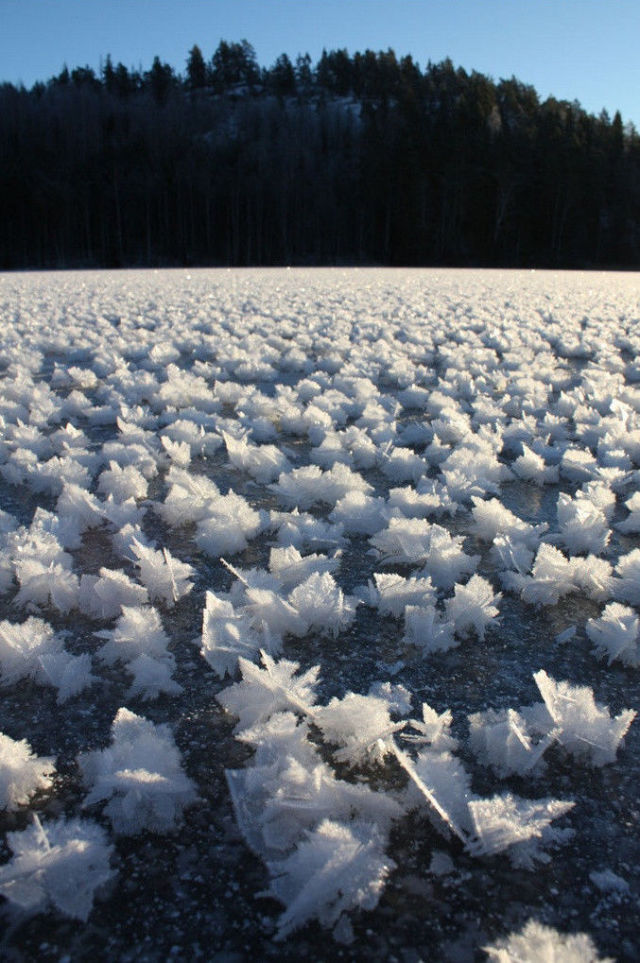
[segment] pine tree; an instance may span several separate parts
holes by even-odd
[[[201,50],[198,45],[194,45],[189,52],[187,63],[187,88],[192,91],[206,87],[207,74],[205,61]]]

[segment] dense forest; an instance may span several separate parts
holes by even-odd
[[[251,44],[221,41],[209,61],[194,45],[182,75],[156,57],[149,71],[133,71],[108,57],[97,74],[89,66],[68,70],[30,89],[0,84],[0,268],[101,266],[335,264],[555,266],[559,267],[636,266],[640,263],[640,135],[617,114],[589,115],[578,103],[539,98],[534,88],[513,78],[498,81],[446,61],[421,68],[410,56],[397,58],[393,51],[349,54],[346,50],[324,52],[315,66],[307,54],[293,61],[284,53],[269,70],[259,67]]]

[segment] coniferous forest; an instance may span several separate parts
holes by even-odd
[[[293,61],[284,53],[269,70],[260,67],[251,44],[221,41],[208,61],[197,45],[190,50],[183,75],[156,57],[149,71],[134,71],[107,58],[98,74],[89,67],[69,69],[29,90],[6,83],[0,86],[0,267],[7,269],[99,266],[341,264],[580,267],[637,267],[640,260],[640,135],[619,116],[588,114],[578,103],[539,98],[534,88],[514,78],[498,80],[442,62],[421,68],[410,56],[399,58],[391,51],[348,54],[346,50],[325,51],[315,66],[307,54]]]

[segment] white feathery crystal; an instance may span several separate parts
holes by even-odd
[[[430,577],[435,586],[446,591],[451,588],[462,575],[474,572],[480,556],[467,556],[462,548],[463,537],[453,536],[444,528],[436,524],[430,524],[426,519],[391,517],[387,527],[369,540],[380,557],[380,563],[384,565],[424,565],[423,574]]]
[[[312,720],[321,730],[327,741],[340,747],[334,753],[337,760],[353,766],[382,762],[387,755],[394,752],[392,736],[405,727],[406,722],[393,722],[390,717],[388,701],[372,695],[365,696],[350,692],[340,699],[335,697],[325,706],[315,709]]]
[[[489,958],[497,963],[614,963],[613,959],[600,957],[596,948],[588,934],[582,933],[565,934],[534,920],[529,920],[520,932],[511,934],[492,945],[483,947]]]
[[[226,775],[238,823],[250,847],[263,858],[279,857],[293,849],[307,830],[311,829],[330,813],[335,818],[347,821],[355,817],[376,824],[386,835],[393,821],[402,815],[402,806],[386,793],[372,791],[369,787],[337,779],[331,767],[322,761],[316,748],[308,739],[308,726],[305,720],[299,722],[292,713],[277,713],[266,722],[244,732],[240,739],[256,747],[256,753],[250,765],[241,770],[227,770]]]
[[[293,544],[288,546],[270,548],[269,571],[273,574],[284,589],[288,589],[299,584],[314,573],[334,572],[340,567],[340,558],[339,554],[332,557],[315,553],[303,556]]]
[[[6,837],[14,856],[10,862],[0,867],[0,893],[22,912],[32,914],[53,908],[67,916],[86,922],[92,910],[95,891],[110,880],[114,874],[109,865],[113,848],[108,842],[104,829],[93,821],[76,818],[66,820],[62,818],[42,824],[34,813],[33,824],[22,832],[9,832]]]
[[[248,613],[236,610],[230,600],[221,598],[211,591],[207,591],[202,621],[201,646],[201,654],[221,679],[226,674],[232,675],[235,671],[240,657],[252,660],[269,640],[269,648],[272,655],[278,654],[279,649],[278,638],[264,632],[260,633],[254,631]]]
[[[541,669],[533,676],[542,696],[549,720],[548,728],[567,752],[579,758],[586,758],[593,766],[601,766],[615,761],[617,751],[637,712],[630,709],[624,710],[617,716],[612,718],[607,708],[596,703],[591,687],[573,686],[564,681],[557,682]]]
[[[547,466],[543,457],[523,443],[522,445],[523,453],[511,465],[512,471],[522,480],[531,482],[539,486],[558,483],[559,477],[559,470],[557,465]]]
[[[486,799],[471,799],[468,805],[473,827],[474,838],[470,851],[485,855],[493,855],[507,849],[515,864],[523,864],[530,868],[540,856],[530,844],[537,839],[543,840],[551,822],[569,812],[574,806],[574,802],[553,799],[533,800],[521,799],[510,794],[505,794]],[[524,853],[519,853],[519,846],[526,844]],[[549,840],[548,831],[546,841],[554,842],[553,834]],[[559,840],[563,837],[559,835],[555,837]]]
[[[291,602],[282,596],[281,592],[270,587],[248,586],[245,593],[246,598],[245,611],[249,617],[254,630],[267,634],[268,639],[278,640],[287,635],[301,637],[307,634],[309,628],[308,624]],[[279,649],[279,642],[271,643],[267,648],[274,649]]]
[[[300,509],[305,510],[318,503],[325,503],[335,506],[338,501],[350,492],[359,491],[369,495],[374,488],[356,472],[352,471],[347,465],[336,463],[330,470],[324,471],[313,464],[281,473],[277,482],[269,486],[284,502]]]
[[[145,545],[134,538],[130,546],[134,557],[134,563],[139,570],[140,579],[145,586],[151,599],[161,601],[168,605],[172,606],[191,591],[193,584],[190,580],[194,573],[194,567],[177,559],[165,548],[160,551]]]
[[[120,613],[123,606],[137,606],[147,604],[149,599],[146,587],[135,582],[123,571],[101,568],[98,576],[86,575],[81,576],[78,594],[78,605],[81,612],[93,618],[109,620],[117,617]]]
[[[555,736],[548,733],[537,739],[530,731],[526,719],[516,710],[511,708],[498,712],[491,709],[469,715],[469,745],[479,760],[490,766],[503,778],[515,772],[522,775],[531,771],[536,767],[542,769],[544,752],[555,740]]]
[[[148,830],[161,833],[175,830],[186,808],[196,801],[197,797],[194,785],[184,772],[179,751],[176,746],[170,727],[166,724],[157,725],[125,708],[120,708],[115,717],[111,729],[112,743],[105,749],[81,753],[78,759],[84,782],[90,788],[84,802],[85,807],[106,802],[104,813],[109,819],[115,832],[119,834],[132,835]]]
[[[155,504],[155,509],[167,524],[174,526],[179,526],[187,523],[200,521],[207,516],[209,504],[216,501],[220,496],[220,491],[213,481],[205,476],[193,474],[177,466],[172,466],[167,474],[167,482],[169,490],[163,503]]]
[[[389,517],[386,500],[381,497],[376,497],[359,490],[347,492],[343,497],[338,500],[329,516],[329,521],[342,525],[346,533],[353,534],[373,535],[385,527]]]
[[[329,572],[315,572],[293,589],[287,599],[304,624],[304,635],[314,630],[321,634],[336,636],[349,627],[354,618],[358,600],[345,595]]]
[[[443,617],[434,604],[425,605],[407,605],[405,609],[405,629],[403,640],[406,644],[412,645],[421,650],[424,656],[436,652],[444,652],[458,645],[459,641],[455,634],[455,625],[453,621]]]
[[[624,503],[629,512],[628,516],[616,526],[618,530],[624,533],[631,533],[635,534],[640,532],[640,491],[635,491]]]
[[[17,741],[0,731],[0,810],[12,811],[23,805],[27,804],[36,792],[50,788],[52,784],[52,776],[55,771],[53,758],[36,756],[26,739]]]
[[[393,616],[397,618],[401,616],[407,606],[429,606],[436,602],[436,593],[430,577],[413,577],[407,578],[395,573],[374,573],[374,579],[375,587],[369,584],[368,596],[369,604],[376,606],[381,614]]]
[[[464,638],[475,632],[479,640],[483,640],[487,626],[499,616],[499,610],[497,604],[501,598],[501,593],[495,594],[491,583],[480,575],[474,574],[466,585],[456,585],[454,596],[446,601],[445,606],[446,617],[453,623],[457,637]]]
[[[424,478],[417,483],[415,488],[410,486],[390,489],[387,503],[389,511],[393,513],[398,513],[406,517],[426,518],[432,515],[438,516],[446,514],[453,516],[458,510],[458,504],[452,500],[446,486],[436,480]]]
[[[236,468],[246,472],[262,484],[273,481],[289,467],[289,461],[285,454],[274,445],[253,445],[248,443],[245,437],[236,438],[225,432],[221,432],[230,462]]]
[[[440,713],[426,703],[422,703],[422,720],[409,719],[410,731],[404,730],[402,738],[419,745],[427,745],[436,752],[449,752],[457,749],[458,741],[450,733],[450,729],[453,719],[452,712],[448,709]]]
[[[640,618],[635,610],[618,602],[611,602],[604,609],[599,619],[588,619],[585,628],[588,636],[592,643],[597,656],[608,659],[608,664],[618,660],[629,667],[640,668]]]
[[[513,513],[496,498],[485,500],[474,496],[471,500],[473,504],[472,514],[474,522],[470,532],[483,541],[494,542],[499,535],[508,536],[515,541],[522,542],[530,549],[537,549],[541,535],[549,528],[546,523],[534,526],[525,522]]]
[[[224,708],[239,719],[235,733],[241,732],[269,719],[274,713],[286,710],[297,712],[305,716],[312,711],[316,698],[314,689],[321,667],[315,666],[296,676],[300,664],[283,658],[277,662],[266,652],[261,650],[262,668],[241,657],[237,660],[243,679],[218,694],[217,699]]]
[[[105,514],[100,502],[97,498],[84,488],[76,484],[70,483],[65,483],[56,505],[57,512],[62,517],[72,517],[78,526],[80,531],[98,527],[104,522]]]
[[[159,437],[163,447],[172,464],[184,469],[188,467],[191,461],[191,449],[188,442],[175,440],[164,434]]]
[[[91,673],[91,658],[87,653],[75,656],[65,650],[63,636],[54,631],[50,624],[39,618],[31,616],[21,623],[12,623],[7,620],[0,622],[0,666],[3,686],[7,686],[22,678],[32,678],[41,685],[50,685],[58,690],[57,702],[61,704],[95,682]]]
[[[64,615],[77,606],[79,579],[72,569],[72,557],[64,548],[58,537],[59,521],[57,517],[38,509],[34,515],[30,529],[21,528],[7,536],[7,545],[12,557],[15,577],[20,587],[15,602],[23,607],[54,605]]]
[[[120,662],[124,663],[135,679],[129,695],[139,695],[145,699],[155,699],[162,692],[169,694],[179,694],[183,688],[171,678],[176,665],[174,658],[168,649],[169,639],[164,630],[160,616],[155,608],[148,606],[124,606],[113,630],[107,630],[95,633],[97,637],[105,639],[105,643],[97,654],[100,659],[110,665]]]
[[[231,490],[227,495],[208,498],[197,522],[196,542],[202,550],[213,557],[239,553],[248,547],[249,541],[257,535],[261,529],[263,522],[260,512],[252,508],[247,500]]]
[[[280,916],[276,940],[282,940],[311,919],[316,918],[324,926],[332,926],[337,923],[344,911],[356,908],[370,910],[377,905],[388,875],[396,866],[384,853],[384,843],[372,825],[358,823],[344,824],[326,818],[315,830],[308,832],[307,837],[287,859],[268,864],[272,879],[268,893],[286,906],[286,911]]]
[[[519,710],[509,709],[498,712],[491,710],[470,715],[470,745],[478,758],[504,776],[514,773],[522,775],[533,770],[543,768],[543,756],[549,746],[556,742],[560,743],[567,753],[594,766],[602,766],[615,761],[617,751],[636,714],[634,710],[626,709],[613,719],[607,708],[596,703],[591,687],[573,686],[563,681],[557,682],[542,669],[533,676],[544,701]]]
[[[523,601],[536,605],[554,606],[565,595],[583,592],[596,600],[603,601],[615,593],[619,594],[626,584],[625,579],[614,579],[611,563],[590,554],[586,558],[576,557],[568,559],[559,549],[547,543],[542,543],[537,552],[530,575],[524,575],[518,572],[505,572],[502,577],[503,583],[507,589],[519,592]],[[640,549],[637,557],[640,561]]]
[[[557,508],[558,522],[561,540],[571,554],[582,552],[589,552],[598,555],[605,551],[609,542],[611,534],[604,511],[585,498],[573,498],[568,494],[561,492],[558,496]]]
[[[614,592],[616,599],[635,605],[640,605],[640,548],[635,548],[628,553],[619,557],[615,570],[616,576],[614,580]]]
[[[111,461],[108,468],[101,473],[98,480],[98,491],[106,495],[110,495],[117,501],[124,501],[130,498],[141,499],[147,497],[148,481],[140,471],[132,465],[127,465],[123,467],[115,461]]]

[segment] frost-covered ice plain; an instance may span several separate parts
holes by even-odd
[[[0,274],[0,821],[1,954],[4,959],[375,960],[637,960],[640,955],[640,739],[635,716],[640,700],[640,278],[637,274],[326,269]]]

